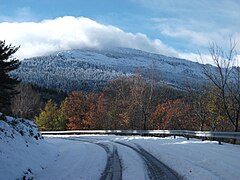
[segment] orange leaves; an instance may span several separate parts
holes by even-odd
[[[65,99],[64,104],[64,108],[68,122],[67,125],[68,129],[88,129],[94,126],[94,122],[93,118],[96,108],[96,94],[92,93],[74,92],[73,92]]]
[[[190,116],[190,106],[185,102],[181,99],[176,99],[178,100],[167,100],[166,102],[159,104],[156,108],[155,112],[152,113],[150,120],[152,124],[152,128],[155,129],[188,129],[192,127],[190,126],[194,127],[194,122],[192,122],[192,118]]]

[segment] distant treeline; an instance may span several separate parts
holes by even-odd
[[[72,92],[67,95],[64,93],[51,90],[41,89],[27,85],[22,85],[18,87],[24,88],[19,92],[21,93],[14,98],[12,105],[12,111],[14,115],[34,119],[41,130],[103,129],[182,129],[195,130],[228,131],[234,131],[233,127],[227,118],[222,107],[221,100],[211,93],[217,90],[209,87],[199,91],[189,89],[183,90],[176,89],[163,84],[159,84],[145,79],[140,75],[135,75],[127,78],[121,78],[109,81],[106,87],[100,92],[96,93],[92,92],[76,91]]]

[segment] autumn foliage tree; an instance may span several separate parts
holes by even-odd
[[[94,117],[95,119],[95,128],[98,129],[109,129],[110,126],[108,125],[110,124],[107,118],[107,105],[106,105],[107,103],[105,98],[105,94],[101,93],[97,98],[96,109]]]
[[[96,95],[93,93],[76,92],[72,92],[64,101],[63,106],[66,113],[67,121],[67,128],[70,129],[88,129],[93,128],[94,124],[94,120],[93,117],[95,112],[96,106]]]
[[[207,105],[209,101],[209,89],[205,89],[207,88],[203,89],[202,89],[199,91],[194,90],[190,89],[187,91],[187,95],[186,98],[189,105],[191,109],[192,116],[194,116],[198,121],[199,126],[200,127],[196,127],[196,129],[201,131],[206,130],[210,130],[208,129],[209,123],[209,110]],[[197,124],[195,125],[197,126]]]
[[[104,103],[104,105],[106,113],[105,119],[106,118],[108,126],[113,129],[124,129],[129,126],[128,125],[129,121],[129,117],[127,113],[129,105],[130,95],[129,97],[129,92],[130,90],[128,80],[127,82],[125,78],[120,78],[109,82],[109,83],[102,93],[102,100]]]
[[[49,100],[46,104],[44,108],[41,112],[38,117],[35,117],[35,121],[39,128],[39,129],[44,131],[49,130],[66,130],[66,122],[65,111],[64,113],[62,104],[58,109],[58,106],[51,100]]]
[[[137,75],[125,78],[120,78],[110,81],[108,85],[98,96],[96,112],[94,116],[96,128],[101,129],[147,129],[152,127],[150,120],[151,115],[155,110],[156,106],[164,99],[168,96],[173,99],[180,95],[181,93],[172,97],[164,92],[169,92],[169,88],[155,86],[141,76],[142,75],[137,74]]]
[[[208,125],[210,131],[232,131],[231,122],[227,120],[228,118],[224,112],[223,103],[220,97],[219,97],[214,94],[219,90],[214,87],[211,88],[213,89],[209,89],[208,93],[206,96],[207,100],[205,104],[205,106],[207,110],[208,115],[207,117],[207,121],[206,125]]]
[[[146,129],[149,122],[149,118],[151,114],[154,110],[157,103],[157,99],[156,92],[156,88],[144,79],[141,75],[138,74],[127,78],[120,78],[110,81],[108,85],[101,94],[101,101],[103,102],[98,102],[98,104],[101,104],[101,109],[105,109],[105,112],[102,112],[102,120],[100,120],[106,124],[108,124],[107,127],[113,129]]]
[[[183,129],[181,130],[188,129],[196,129],[196,123],[195,119],[191,116],[190,110],[190,106],[182,99],[178,99],[176,100],[168,100],[165,102],[158,105],[154,113],[152,114],[151,119],[151,123],[152,129],[159,129],[172,130]]]

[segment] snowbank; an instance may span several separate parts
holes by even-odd
[[[9,179],[33,179],[33,173],[45,168],[49,162],[56,158],[57,154],[57,149],[53,146],[45,141],[42,136],[39,132],[37,127],[32,121],[19,118],[10,117],[0,113],[0,173],[0,179],[8,180]]]

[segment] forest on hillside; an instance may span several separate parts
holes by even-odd
[[[15,78],[13,79],[7,74],[2,74],[7,80],[2,83],[2,87],[6,89],[1,96],[3,102],[6,98],[6,103],[0,104],[1,111],[14,116],[31,119],[35,121],[40,130],[64,130],[87,129],[164,129],[174,130],[177,129],[186,130],[234,131],[238,132],[240,112],[240,68],[234,64],[237,57],[235,49],[235,43],[232,42],[228,53],[223,52],[221,48],[214,44],[210,48],[210,53],[214,62],[216,67],[214,73],[212,68],[208,69],[208,66],[203,66],[205,76],[209,79],[208,83],[197,90],[188,85],[184,88],[175,88],[163,82],[159,83],[156,79],[159,79],[154,71],[149,72],[149,78],[145,78],[141,73],[137,72],[130,76],[119,77],[108,81],[104,87],[98,91],[72,91],[67,93],[56,89],[48,89],[31,84],[21,83]],[[8,56],[3,56],[2,67],[9,71],[17,69],[20,63],[15,58],[11,62],[17,64],[9,68],[8,58],[17,51],[18,47],[14,49],[2,42],[2,46],[9,49]],[[11,80],[13,84],[3,84]],[[5,94],[10,97],[5,98]]]
[[[208,87],[208,90],[195,91],[190,89],[184,90],[175,89],[166,85],[160,85],[156,83],[145,80],[141,75],[136,75],[128,78],[121,78],[109,81],[106,87],[100,92],[74,91],[68,94],[62,93],[57,91],[42,89],[29,85],[18,85],[20,92],[14,99],[11,107],[13,115],[15,116],[33,119],[37,124],[41,130],[64,130],[87,129],[177,129],[200,130],[223,131],[233,131],[234,129],[231,123],[227,119],[221,106],[221,100],[211,94],[217,90],[212,87]]]

